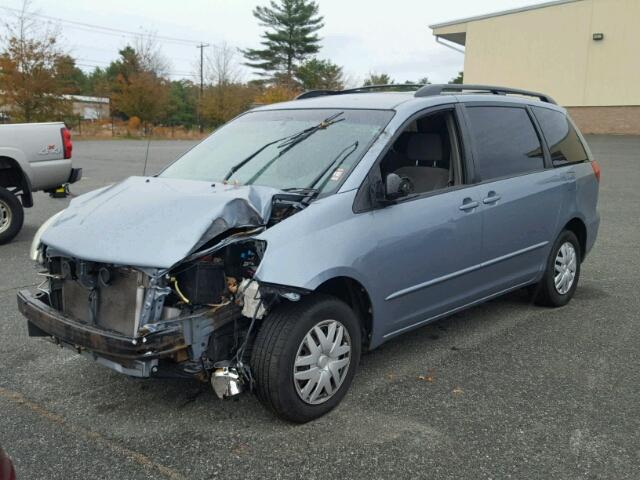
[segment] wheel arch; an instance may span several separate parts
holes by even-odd
[[[580,248],[580,256],[581,262],[586,255],[587,243],[587,229],[585,224],[583,220],[579,217],[575,217],[565,224],[562,230],[568,230],[574,233],[578,239]]]
[[[373,307],[370,296],[365,287],[357,280],[348,276],[337,276],[326,280],[315,288],[314,292],[324,293],[335,297],[343,301],[354,311],[360,322],[362,331],[363,348],[368,348],[370,343],[373,329]]]
[[[19,162],[13,158],[4,155],[0,155],[0,187],[7,189],[13,187],[12,193],[19,197],[24,207],[33,207],[33,202],[32,191],[30,179],[23,170]]]

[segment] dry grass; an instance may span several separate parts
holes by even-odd
[[[148,126],[147,132],[142,128],[130,128],[128,122],[120,120],[113,121],[109,120],[85,121],[79,124],[70,125],[72,134],[74,139],[107,139],[114,138],[137,139],[148,138],[171,139],[194,140],[201,139],[209,135],[210,131],[206,130],[201,134],[197,128],[188,129],[182,126]]]

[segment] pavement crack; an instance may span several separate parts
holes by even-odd
[[[0,294],[3,294],[9,292],[13,290],[17,290],[25,288],[32,287],[39,285],[39,282],[35,282],[37,283],[32,283],[25,285],[13,287],[6,288],[4,289],[0,289]]]

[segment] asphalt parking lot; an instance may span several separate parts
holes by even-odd
[[[185,380],[134,380],[112,372],[41,340],[27,337],[25,322],[16,309],[15,292],[38,281],[27,251],[38,225],[69,202],[37,194],[35,207],[27,211],[25,227],[15,241],[0,248],[0,443],[14,460],[19,479],[76,479],[303,478],[558,479],[636,479],[640,470],[640,298],[638,292],[640,261],[640,137],[589,137],[589,143],[603,169],[599,208],[603,220],[596,246],[584,264],[576,297],[566,308],[553,310],[532,306],[524,292],[517,292],[399,337],[364,357],[350,393],[334,412],[302,427],[282,422],[263,409],[254,397],[246,394],[237,401],[218,401],[210,388]],[[71,188],[75,195],[142,172],[147,143],[139,141],[82,141],[74,144],[74,163],[84,168],[84,180]],[[154,172],[193,143],[165,141],[150,144],[148,172]]]

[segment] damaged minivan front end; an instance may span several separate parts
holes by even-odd
[[[371,249],[365,234],[372,223],[369,215],[356,215],[353,209],[366,169],[358,165],[377,141],[386,142],[384,130],[395,114],[386,99],[383,108],[362,108],[356,103],[350,108],[308,108],[298,101],[286,106],[265,106],[250,110],[220,128],[154,176],[135,176],[72,199],[68,207],[44,223],[35,235],[30,256],[39,265],[41,282],[36,291],[19,291],[18,307],[27,320],[29,335],[45,338],[111,369],[133,377],[185,377],[210,382],[217,396],[224,398],[252,390],[263,404],[288,420],[304,423],[325,413],[339,403],[353,378],[363,345],[372,345],[373,310],[365,284],[369,281],[357,271]],[[377,189],[365,187],[365,201]]]
[[[259,283],[254,276],[267,247],[266,242],[255,237],[267,228],[305,207],[304,196],[265,187],[244,187],[182,180],[134,177],[122,183],[72,201],[69,207],[43,226],[44,232],[38,234],[31,255],[45,268],[39,274],[43,280],[36,293],[24,290],[18,294],[19,309],[28,319],[29,335],[46,337],[62,347],[67,347],[109,368],[133,377],[195,377],[212,383],[217,394],[222,397],[233,395],[250,386],[251,380],[246,354],[254,325],[284,294],[289,301],[299,299],[299,293]],[[156,216],[173,220],[163,232],[158,230]],[[91,232],[100,232],[99,225],[109,225],[109,232],[118,231],[112,238]],[[129,210],[134,196],[139,197],[142,190],[145,201],[136,200],[135,212]]]

